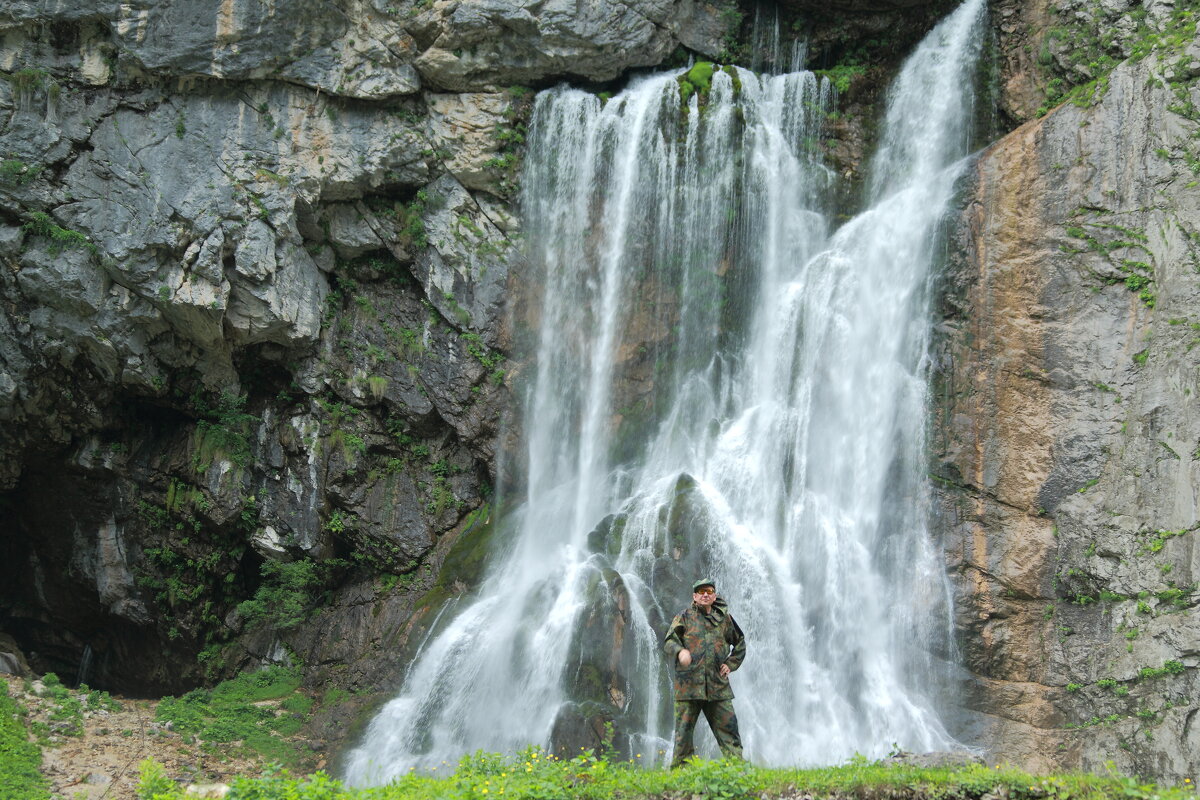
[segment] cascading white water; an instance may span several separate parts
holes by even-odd
[[[539,342],[523,410],[528,466],[525,494],[508,515],[509,537],[475,596],[419,651],[399,696],[385,705],[347,761],[346,779],[357,784],[378,783],[417,767],[436,766],[479,748],[504,751],[547,741],[571,709],[595,708],[577,702],[584,676],[603,673],[609,707],[640,753],[670,752],[670,672],[658,650],[664,622],[691,600],[686,588],[699,573],[711,574],[749,639],[746,666],[732,677],[747,756],[763,763],[827,763],[900,746],[919,751],[954,745],[938,718],[937,677],[946,654],[949,605],[939,555],[927,532],[924,439],[927,349],[934,241],[966,153],[984,1],[969,0],[934,30],[905,65],[891,92],[865,211],[831,234],[825,202],[832,182],[814,147],[831,100],[828,87],[804,71],[762,78],[744,70],[714,73],[704,108],[693,95],[683,110],[675,74],[642,78],[609,102],[563,87],[538,96],[522,200],[531,262],[545,271]]]

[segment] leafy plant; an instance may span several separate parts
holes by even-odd
[[[216,458],[224,457],[242,468],[248,466],[251,453],[250,434],[252,424],[258,421],[254,415],[245,412],[247,396],[221,392],[213,406],[199,393],[192,396],[193,409],[199,415],[193,440],[192,467],[197,472],[206,472]]]
[[[324,580],[318,565],[310,559],[306,559],[285,563],[268,560],[263,562],[260,570],[263,580],[252,598],[241,603],[237,607],[239,612],[251,627],[293,628],[304,620],[313,601],[313,593],[324,585]]]
[[[160,800],[160,798],[170,798],[178,796],[177,786],[175,782],[169,778],[163,765],[151,758],[139,762],[139,780],[136,790],[138,800]]]

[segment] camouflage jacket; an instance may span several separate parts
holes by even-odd
[[[719,597],[715,601],[709,614],[705,614],[695,603],[674,618],[664,640],[663,649],[671,660],[675,671],[674,686],[676,700],[715,700],[732,699],[734,695],[728,679],[720,675],[719,666],[723,663],[728,665],[731,671],[738,669],[746,655],[745,637],[728,611],[725,601]],[[692,662],[689,667],[682,667],[678,660],[678,653],[685,648],[691,652]]]

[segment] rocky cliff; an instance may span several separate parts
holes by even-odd
[[[949,273],[934,429],[935,465],[948,558],[956,578],[957,628],[968,680],[966,705],[983,714],[976,735],[991,749],[1039,769],[1067,766],[1096,770],[1112,759],[1122,770],[1176,780],[1195,773],[1200,745],[1197,668],[1200,664],[1200,550],[1197,546],[1200,421],[1196,409],[1200,288],[1200,205],[1196,204],[1200,52],[1188,38],[1177,51],[1126,62],[1107,75],[1098,90],[1015,130],[980,155],[957,238],[960,258]]]
[[[0,537],[3,629],[15,637],[35,667],[135,694],[177,691],[255,660],[298,657],[319,681],[336,664],[342,686],[374,685],[391,675],[416,599],[461,591],[486,542],[489,501],[500,480],[500,420],[509,403],[512,338],[503,310],[525,290],[513,201],[531,89],[563,79],[606,81],[684,49],[712,56],[742,15],[712,4],[665,0],[642,3],[285,2],[8,4],[0,14],[0,257],[5,265],[0,282],[0,498],[7,522]],[[437,570],[463,529],[473,532],[441,580]]]

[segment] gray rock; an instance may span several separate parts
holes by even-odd
[[[461,3],[444,0],[419,9],[413,2],[377,3],[353,0],[334,9],[318,0],[281,0],[267,5],[249,0],[236,0],[215,10],[188,0],[110,5],[87,3],[64,8],[61,3],[28,1],[9,4],[0,15],[0,27],[16,31],[12,41],[21,46],[33,39],[33,27],[54,19],[79,26],[81,47],[73,65],[85,82],[104,85],[113,77],[104,49],[112,48],[139,71],[166,76],[199,76],[238,81],[271,79],[293,82],[326,94],[368,100],[385,99],[418,92],[423,78],[441,89],[468,91],[575,75],[592,80],[610,80],[629,68],[656,65],[680,43],[711,57],[717,55],[727,26],[718,4],[693,0],[643,0],[627,3],[508,0],[477,0]]]
[[[440,89],[467,92],[541,81],[551,77],[572,75],[591,80],[609,80],[631,68],[658,64],[679,43],[672,31],[687,29],[688,46],[715,57],[726,29],[712,5],[685,0],[644,0],[640,2],[616,4],[592,0],[582,3],[565,0],[478,0],[470,3],[438,2],[416,31],[417,37],[432,42],[414,62],[426,81]]]
[[[0,632],[0,673],[11,675],[22,678],[31,678],[33,674],[20,647],[14,639],[7,634]]]
[[[281,561],[286,560],[288,552],[283,540],[271,525],[267,525],[250,535],[250,544],[260,555],[270,560]]]
[[[446,175],[431,184],[428,190],[431,199],[424,220],[426,235],[431,246],[417,256],[413,268],[414,275],[422,282],[429,300],[451,324],[460,329],[469,329],[480,333],[490,344],[498,340],[494,322],[500,319],[504,302],[507,276],[518,253],[511,240],[488,216],[488,208],[482,205],[451,176]]]
[[[395,239],[396,234],[390,225],[376,218],[372,213],[359,203],[338,203],[327,206],[324,217],[329,240],[336,249],[339,256],[344,259],[353,259],[366,253],[384,249],[384,243],[377,231],[384,225],[387,229],[384,235],[390,240]]]
[[[495,173],[487,163],[498,156],[502,144],[498,136],[506,121],[505,116],[512,104],[509,97],[502,93],[465,93],[461,94],[427,94],[426,99],[429,114],[428,123],[429,136],[436,149],[444,150],[451,155],[443,163],[457,181],[466,188],[494,192]]]

